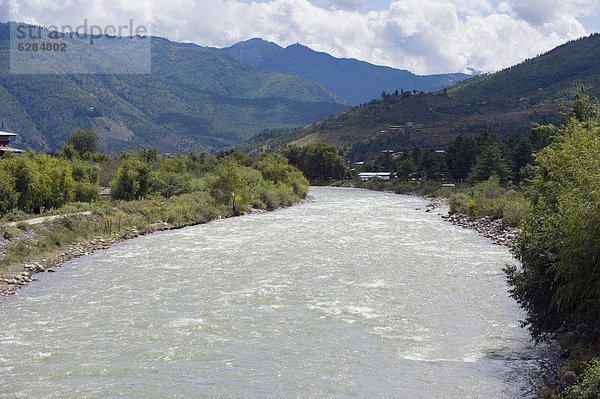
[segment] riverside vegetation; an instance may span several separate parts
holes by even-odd
[[[211,157],[200,154],[180,155],[171,157],[161,156],[154,150],[146,150],[113,158],[97,153],[97,136],[88,132],[75,133],[63,150],[52,156],[29,152],[23,156],[6,156],[0,159],[0,270],[6,276],[7,271],[18,273],[16,278],[0,282],[0,291],[12,291],[18,285],[31,279],[31,274],[25,268],[39,271],[73,255],[78,255],[116,240],[167,228],[176,228],[259,210],[269,210],[291,205],[306,197],[308,190],[308,182],[299,170],[289,164],[286,158],[277,154],[252,158],[237,152],[226,152]],[[65,215],[44,224],[31,225],[24,221],[33,216]],[[111,196],[101,196],[101,186],[111,186]]]

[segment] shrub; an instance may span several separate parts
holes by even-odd
[[[75,186],[75,197],[76,201],[83,202],[93,202],[98,200],[100,196],[100,187],[96,184],[85,182],[77,182]]]
[[[562,399],[596,399],[600,397],[600,358],[596,358],[589,362],[585,371],[577,384],[569,388],[559,396]]]
[[[23,231],[27,231],[29,230],[31,226],[28,223],[24,222],[18,222],[16,226],[19,230]]]
[[[13,227],[5,227],[1,230],[2,236],[3,238],[7,240],[11,240],[14,238],[19,235],[19,231],[17,228]]]
[[[19,194],[15,191],[14,187],[14,183],[8,174],[4,171],[0,169],[0,216],[14,209],[17,205]]]
[[[115,178],[111,184],[112,192],[112,197],[115,199],[128,201],[145,197],[148,193],[151,176],[151,171],[148,165],[136,159],[132,158],[130,159],[125,159],[119,167]]]
[[[519,225],[521,221],[530,210],[531,208],[531,203],[520,194],[506,198],[502,210],[502,219],[505,224],[515,227]]]

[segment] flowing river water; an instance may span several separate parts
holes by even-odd
[[[502,268],[513,260],[507,249],[442,220],[436,213],[424,213],[425,201],[420,198],[350,189],[312,188],[313,202],[267,214],[256,214],[139,238],[64,264],[59,273],[36,275],[39,281],[0,302],[0,398],[191,398],[206,397],[279,398],[283,397],[432,398],[532,398],[539,371],[545,368],[551,351],[531,345],[527,332],[518,326],[523,313],[508,295]]]

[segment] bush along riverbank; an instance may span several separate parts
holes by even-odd
[[[588,103],[580,102],[565,125],[555,130],[553,143],[536,155],[534,173],[528,188],[532,209],[524,217],[514,251],[515,256],[521,263],[521,267],[511,266],[506,269],[512,295],[527,312],[527,318],[524,323],[537,341],[556,338],[560,341],[568,357],[561,384],[546,392],[547,397],[557,396],[570,399],[588,399],[600,397],[600,292],[600,109]],[[574,382],[578,383],[569,387]]]
[[[306,198],[308,191],[308,182],[299,170],[289,165],[286,159],[277,155],[267,155],[254,159],[235,152],[225,153],[212,157],[197,155],[170,157],[161,157],[155,151],[147,151],[110,158],[97,154],[77,155],[70,158],[61,153],[54,157],[30,153],[21,158],[9,157],[0,159],[0,181],[4,182],[0,189],[10,196],[12,203],[4,202],[4,213],[0,223],[0,294],[9,294],[32,281],[36,273],[52,270],[66,260],[109,246],[114,242],[161,230],[179,228],[256,211],[266,211],[292,205]],[[88,202],[74,202],[82,174],[78,168],[82,165],[95,175],[84,184],[93,198]],[[104,178],[111,187],[111,197],[101,197],[99,181]],[[64,204],[40,215],[39,211],[49,206],[58,197]],[[59,215],[32,225],[26,220],[47,215]],[[47,165],[61,165],[58,172]]]

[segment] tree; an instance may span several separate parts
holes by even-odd
[[[233,214],[238,214],[247,210],[249,203],[249,188],[243,177],[239,167],[234,162],[226,162],[218,167],[216,176],[210,187],[210,192],[217,203],[230,206]]]
[[[582,93],[576,95],[573,105],[572,117],[581,122],[589,120],[596,116],[598,111],[597,107],[591,102],[589,96]]]
[[[403,179],[405,180],[411,177],[413,173],[417,172],[417,166],[411,157],[404,158],[399,163],[397,170],[397,174],[399,179]]]
[[[31,159],[27,157],[21,157],[15,160],[13,171],[12,171],[15,181],[15,189],[19,194],[18,200],[17,204],[18,208],[26,212],[31,212],[42,207],[41,203],[42,201],[39,195],[40,181],[39,173]]]
[[[561,130],[554,143],[536,155],[535,176],[528,190],[533,204],[533,210],[524,220],[514,253],[522,265],[522,269],[513,266],[506,269],[512,295],[527,312],[527,325],[535,338],[542,339],[562,328],[577,332],[589,342],[596,343],[600,340],[600,160],[600,120],[596,118],[581,122],[576,114]]]
[[[79,131],[71,135],[67,145],[70,146],[81,155],[91,154],[98,152],[99,148],[99,139],[97,134],[93,132],[89,131]]]
[[[180,173],[162,170],[155,174],[155,177],[152,182],[152,190],[162,195],[163,197],[168,198],[191,192],[192,190],[192,177],[187,173]]]
[[[148,193],[150,183],[151,171],[148,165],[134,158],[126,158],[121,164],[118,169],[115,177],[111,184],[112,194],[112,198],[128,201],[145,197]]]
[[[157,162],[159,158],[159,155],[157,150],[152,148],[146,148],[139,151],[139,156],[141,160],[147,163]]]
[[[444,155],[431,150],[420,151],[420,156],[417,164],[417,168],[420,173],[422,177],[433,180],[441,180],[445,175],[447,170],[447,166],[445,160]]]
[[[466,180],[472,167],[474,166],[479,151],[477,143],[473,137],[463,134],[461,134],[449,144],[446,153],[446,161],[450,175],[456,181],[462,181]]]
[[[309,184],[308,182],[300,170],[290,164],[287,158],[280,155],[269,155],[263,157],[256,162],[254,166],[261,172],[263,178],[276,184],[280,183],[291,186],[295,194],[303,199],[308,193]]]
[[[510,175],[510,169],[499,145],[495,144],[491,144],[482,149],[481,153],[477,156],[475,163],[469,174],[468,179],[474,183],[488,180],[492,175],[497,175],[501,182],[506,182]]]
[[[304,147],[290,146],[283,150],[283,155],[288,159],[290,164],[300,169],[309,180],[324,180],[341,179],[345,177],[346,173],[346,163],[341,156],[338,155],[335,147],[327,145],[313,145]]]
[[[4,214],[12,210],[16,207],[19,198],[19,194],[15,191],[14,186],[14,182],[12,176],[7,172],[0,167],[0,215]]]

